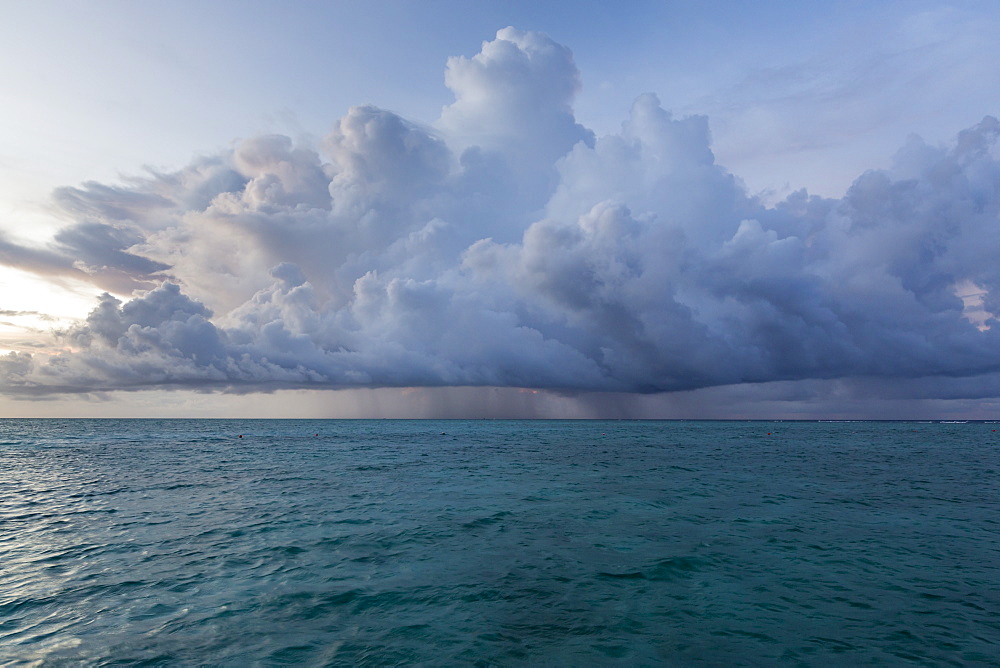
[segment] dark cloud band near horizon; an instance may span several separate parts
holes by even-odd
[[[45,275],[82,277],[113,293],[136,295],[126,302],[106,293],[84,322],[53,334],[62,352],[48,355],[13,352],[0,359],[0,391],[14,397],[156,388],[189,388],[248,392],[292,388],[495,386],[582,392],[657,393],[746,383],[867,377],[912,387],[923,398],[935,379],[976,379],[962,391],[1000,396],[1000,262],[1000,183],[999,122],[989,115],[946,147],[929,146],[914,136],[898,153],[890,169],[862,173],[842,199],[819,198],[800,191],[770,207],[748,193],[739,179],[714,162],[706,117],[674,118],[651,93],[636,98],[620,133],[598,137],[575,121],[571,107],[580,79],[569,50],[540,34],[505,28],[475,56],[448,59],[445,81],[456,97],[430,129],[371,105],[351,108],[318,147],[298,146],[282,135],[255,137],[171,173],[156,173],[115,186],[93,183],[56,192],[53,201],[71,221],[46,248],[31,249],[0,238],[0,263]]]

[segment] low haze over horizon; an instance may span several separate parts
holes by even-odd
[[[989,2],[773,3],[726,2],[540,3],[514,2],[42,2],[8,4],[0,41],[3,136],[0,140],[0,416],[864,418],[994,418],[1000,416],[1000,147],[1000,87],[995,86],[1000,7]]]

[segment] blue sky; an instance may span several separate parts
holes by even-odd
[[[616,131],[636,95],[654,91],[674,113],[703,113],[733,132],[772,119],[780,128],[767,127],[774,148],[731,136],[716,137],[716,151],[756,165],[749,153],[771,150],[794,151],[837,140],[850,145],[842,152],[869,168],[885,161],[913,131],[930,141],[948,141],[958,129],[978,121],[996,101],[996,87],[987,84],[998,12],[991,3],[870,2],[633,2],[620,9],[601,2],[547,3],[461,2],[212,2],[43,2],[9,4],[3,32],[5,123],[19,128],[4,140],[4,168],[19,167],[43,190],[89,178],[111,179],[150,164],[177,167],[196,153],[227,145],[233,139],[271,130],[322,135],[351,105],[372,103],[418,121],[433,122],[451,97],[441,78],[449,56],[473,54],[503,26],[540,31],[572,49],[584,83],[575,105],[579,120],[599,134]],[[813,164],[791,187],[842,189],[861,171]],[[771,177],[753,185],[782,187],[802,170],[770,166]]]
[[[990,144],[974,165],[956,150],[958,133],[974,127],[989,145],[992,129],[979,123],[1000,110],[995,68],[1000,9],[988,2],[637,2],[632,3],[388,2],[36,2],[8,4],[0,31],[0,123],[0,230],[1,350],[12,352],[0,404],[2,414],[308,414],[654,416],[993,415],[1000,387],[992,378],[991,274],[984,256],[996,190]],[[156,300],[181,300],[186,325],[203,318],[212,335],[185,349],[173,320],[127,320]],[[423,315],[473,318],[448,350],[428,344],[433,326],[399,310],[407,299],[426,300]],[[100,342],[101,319],[84,320],[106,290],[120,303],[102,302],[126,337]],[[874,253],[894,239],[917,255],[939,247],[923,264]],[[739,251],[781,264],[783,272],[741,269]],[[591,277],[593,291],[578,294],[560,283],[568,269]],[[962,187],[933,180],[945,164],[964,171]],[[475,67],[490,43],[497,51],[494,69]],[[267,328],[264,313],[285,328],[282,348]],[[949,225],[936,228],[925,212],[937,206]],[[914,303],[890,323],[886,304]],[[377,297],[387,299],[377,317],[361,308]],[[971,187],[986,204],[962,208]],[[842,231],[850,217],[866,236]],[[393,133],[407,154],[391,154]],[[886,176],[855,182],[871,169]],[[800,188],[816,198],[805,210]],[[517,64],[531,52],[530,72]],[[381,365],[395,358],[396,375]]]

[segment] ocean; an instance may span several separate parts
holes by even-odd
[[[1000,424],[915,422],[236,420],[98,420],[0,419],[0,666],[352,666],[421,665],[468,666],[1000,665]]]

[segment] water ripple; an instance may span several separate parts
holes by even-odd
[[[1000,549],[997,542],[1000,441],[986,425],[895,423],[448,422],[366,421],[4,420],[0,422],[0,665],[605,665],[860,664],[1000,665]]]

